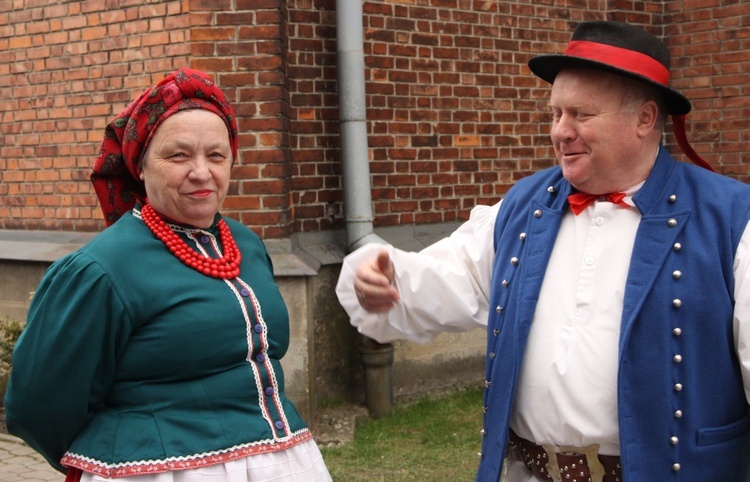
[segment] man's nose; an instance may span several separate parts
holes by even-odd
[[[563,114],[553,124],[550,133],[553,142],[561,142],[573,139],[576,137],[576,132],[572,124],[572,120],[569,115]]]

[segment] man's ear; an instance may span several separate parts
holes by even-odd
[[[643,136],[647,135],[658,127],[656,126],[659,112],[657,103],[652,100],[646,100],[640,107],[638,111],[638,126],[637,124],[638,133]]]

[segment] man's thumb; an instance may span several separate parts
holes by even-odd
[[[387,251],[382,251],[377,258],[377,262],[378,270],[381,272],[391,281],[393,280],[393,269],[390,257]]]

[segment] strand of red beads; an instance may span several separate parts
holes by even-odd
[[[145,224],[152,232],[169,250],[175,256],[187,266],[207,276],[222,279],[232,279],[238,277],[240,272],[239,266],[241,261],[241,254],[226,223],[223,219],[218,222],[219,236],[224,252],[224,256],[220,258],[208,258],[192,249],[183,239],[179,237],[152,207],[149,203],[145,203],[141,210],[141,216]]]

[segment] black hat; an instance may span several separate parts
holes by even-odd
[[[642,81],[656,88],[663,94],[669,114],[684,115],[691,111],[691,103],[685,96],[668,86],[670,75],[670,54],[665,44],[656,37],[641,28],[629,24],[617,22],[598,21],[580,23],[576,28],[563,55],[542,55],[532,58],[528,64],[533,73],[551,84],[559,72],[566,68],[591,68],[609,71]]]
[[[575,30],[564,54],[542,55],[534,57],[527,63],[533,73],[551,84],[559,72],[566,68],[590,68],[608,71],[638,80],[654,87],[662,93],[668,112],[674,118],[672,122],[676,140],[683,151],[691,161],[700,166],[713,171],[712,167],[695,152],[687,140],[685,129],[686,120],[685,115],[691,111],[691,103],[684,95],[669,87],[670,71],[670,55],[667,47],[661,40],[639,27],[619,22],[596,21],[580,23]]]

